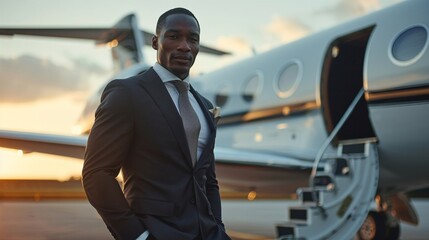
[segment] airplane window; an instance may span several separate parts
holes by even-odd
[[[261,87],[261,79],[262,79],[260,74],[255,74],[250,77],[245,81],[244,82],[242,94],[242,98],[247,102],[249,102],[253,101],[256,96],[259,92]]]
[[[280,73],[277,82],[274,82],[274,87],[276,91],[278,96],[284,98],[289,97],[296,89],[301,78],[302,70],[300,62],[296,61],[293,61],[293,62],[287,65],[286,66]]]
[[[218,92],[215,97],[215,102],[216,106],[217,106],[221,107],[225,105],[228,100],[230,93],[230,87],[226,86],[228,85],[225,85],[221,86]]]
[[[394,40],[392,44],[390,49],[391,53],[390,53],[393,58],[394,62],[399,65],[408,65],[413,63],[417,61],[423,54],[427,46],[428,42],[428,32],[426,28],[422,26],[416,26],[409,28],[398,35]]]

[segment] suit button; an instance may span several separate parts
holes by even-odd
[[[190,200],[190,202],[193,206],[194,205],[196,204],[195,200],[191,199],[193,200]]]

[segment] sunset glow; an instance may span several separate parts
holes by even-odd
[[[0,129],[34,132],[72,135],[81,133],[82,129],[76,124],[88,98],[104,83],[111,78],[113,65],[109,48],[116,47],[118,43],[116,39],[103,46],[96,46],[90,41],[19,36],[11,37],[0,36]],[[194,75],[211,71],[227,65],[234,61],[257,54],[329,27],[397,2],[399,0],[355,0],[299,1],[293,2],[273,1],[268,4],[244,1],[219,1],[212,5],[199,1],[189,0],[181,3],[183,7],[191,9],[199,19],[202,28],[201,43],[230,52],[232,56],[216,57],[200,54],[192,71]],[[28,0],[18,1],[2,0],[0,10],[0,27],[109,27],[122,17],[132,12],[136,14],[141,28],[153,32],[159,15],[169,8],[176,7],[177,3],[163,0],[152,3],[146,1],[134,0],[125,2],[115,1],[85,1],[81,0],[62,2],[51,0],[39,2]],[[75,159],[6,149],[0,149],[0,179],[22,178],[27,179],[57,179],[64,180],[80,175],[83,161]],[[148,64],[153,64],[156,60],[155,51],[149,46],[145,48],[144,56]],[[255,136],[254,141],[260,141],[264,137],[260,134]],[[288,109],[284,109],[283,114],[289,114]],[[67,11],[55,11],[59,7]]]
[[[52,100],[39,101],[22,104],[0,104],[0,108],[2,113],[0,119],[0,125],[2,129],[61,134],[72,135],[72,127],[83,108],[84,101],[75,99],[74,96],[66,96]],[[21,150],[13,150],[0,148],[0,178],[5,179],[54,179],[65,180],[75,176],[79,176],[83,162],[82,160],[36,153],[25,153]]]

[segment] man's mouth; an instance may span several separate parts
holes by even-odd
[[[173,60],[179,63],[183,63],[186,64],[190,62],[191,62],[191,57],[190,57],[186,55],[175,55],[177,56],[173,56]]]

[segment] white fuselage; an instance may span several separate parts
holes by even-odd
[[[400,4],[306,38],[258,55],[210,74],[199,77],[197,87],[207,98],[217,105],[222,104],[223,123],[218,127],[217,146],[229,147],[237,149],[282,154],[304,160],[313,161],[320,147],[334,126],[329,127],[331,110],[345,100],[336,95],[330,103],[326,98],[339,92],[353,98],[355,89],[347,87],[343,88],[339,81],[355,81],[356,88],[364,87],[366,96],[363,106],[367,110],[366,117],[369,121],[366,125],[359,126],[359,119],[350,128],[357,132],[369,127],[367,135],[378,139],[381,172],[380,179],[380,189],[387,192],[405,191],[429,185],[429,176],[424,169],[429,169],[429,81],[429,53],[428,49],[429,3],[425,1],[415,1]],[[342,139],[360,135],[349,130]],[[336,80],[334,71],[345,71]],[[329,81],[338,87],[329,87]],[[348,65],[360,65],[358,69]]]

